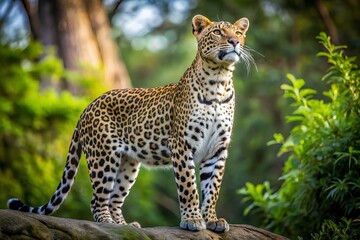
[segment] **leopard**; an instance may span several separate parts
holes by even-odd
[[[229,225],[225,219],[217,217],[216,206],[224,173],[233,125],[235,106],[235,90],[232,78],[235,66],[239,62],[248,63],[252,56],[245,44],[246,33],[249,27],[249,20],[245,16],[232,24],[225,21],[212,21],[201,15],[195,15],[192,19],[192,31],[197,43],[196,57],[177,83],[153,88],[134,88],[110,90],[97,98],[87,106],[81,115],[73,133],[62,178],[51,199],[44,206],[32,207],[15,198],[9,200],[7,206],[11,209],[45,215],[53,214],[65,200],[75,179],[81,155],[85,155],[93,192],[90,207],[95,221],[117,224],[127,224],[137,227],[141,227],[138,222],[126,223],[122,213],[122,206],[139,173],[140,166],[172,168],[176,185],[181,219],[179,228],[192,231],[209,230],[216,232],[229,232]],[[197,184],[197,175],[200,179],[201,200]]]

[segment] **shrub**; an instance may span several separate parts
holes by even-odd
[[[83,97],[72,96],[67,90],[58,92],[51,88],[41,87],[41,80],[55,83],[60,81],[68,73],[64,70],[60,60],[50,54],[43,56],[44,48],[38,42],[29,42],[20,47],[9,44],[11,43],[0,42],[0,65],[5,67],[0,67],[0,182],[0,204],[0,208],[5,208],[7,200],[11,197],[16,197],[31,205],[37,205],[44,204],[52,195],[58,184],[66,157],[70,138],[79,116],[89,100]],[[89,182],[86,190],[76,192],[69,198],[74,198],[83,205],[77,208],[77,215],[84,214],[91,217],[89,209],[82,206],[88,206],[91,196],[91,188]],[[88,176],[85,166],[79,173],[79,180]],[[73,212],[74,207],[69,205],[67,212]],[[83,184],[80,180],[78,184]]]
[[[268,182],[257,185],[248,182],[245,187],[239,190],[239,193],[245,196],[244,201],[251,201],[244,214],[257,211],[264,215],[264,226],[269,229],[293,238],[301,236],[308,240],[311,236],[315,239],[325,239],[320,236],[332,236],[331,239],[355,239],[355,235],[359,236],[359,227],[358,220],[360,213],[360,73],[355,63],[355,58],[344,56],[343,50],[346,46],[334,46],[326,34],[321,33],[317,38],[327,51],[318,53],[318,56],[325,57],[331,65],[322,80],[327,81],[330,89],[323,94],[325,100],[315,98],[316,90],[304,88],[306,82],[289,74],[287,77],[291,84],[280,85],[284,92],[284,97],[291,99],[294,110],[286,119],[291,126],[289,137],[284,138],[282,134],[274,134],[274,140],[268,144],[281,144],[279,155],[288,154],[288,158],[284,166],[281,178],[283,182],[279,190],[273,191]],[[346,229],[346,235],[342,233],[339,229]]]

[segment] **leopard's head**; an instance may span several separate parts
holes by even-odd
[[[195,15],[192,20],[193,33],[198,42],[198,51],[203,59],[222,64],[232,64],[237,62],[241,59],[246,60],[249,56],[246,55],[250,54],[244,48],[246,33],[249,27],[249,20],[245,17],[238,20],[233,24],[221,21],[219,22],[213,22],[201,15]]]

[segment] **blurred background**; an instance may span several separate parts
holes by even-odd
[[[73,130],[82,111],[95,97],[112,88],[141,87],[153,87],[177,82],[196,54],[197,48],[191,29],[191,17],[196,14],[202,14],[214,21],[222,20],[232,22],[246,16],[250,21],[250,27],[247,34],[246,45],[251,48],[256,64],[248,71],[240,62],[234,75],[234,82],[236,89],[236,114],[230,151],[217,209],[218,215],[227,219],[231,223],[244,223],[259,226],[263,219],[255,214],[244,216],[245,203],[237,192],[247,182],[258,183],[269,181],[275,189],[281,185],[279,178],[286,156],[278,157],[279,146],[266,146],[276,132],[288,134],[289,126],[285,124],[285,116],[290,110],[289,103],[282,96],[280,85],[286,81],[286,74],[291,73],[306,80],[309,87],[316,89],[320,99],[326,84],[320,80],[328,66],[326,60],[316,57],[316,53],[323,50],[315,37],[322,31],[327,33],[335,44],[347,45],[346,54],[359,57],[360,47],[360,3],[356,0],[236,0],[216,1],[194,0],[28,0],[1,0],[0,5],[0,207],[5,209],[8,198],[16,197],[31,205],[37,206],[47,202],[56,188],[61,176]],[[176,227],[180,221],[175,182],[171,170],[151,170],[143,168],[123,208],[126,221],[138,221],[145,227],[164,225]],[[91,187],[84,158],[74,184],[67,199],[55,216],[92,220],[89,205],[91,197]]]

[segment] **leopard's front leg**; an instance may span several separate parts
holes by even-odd
[[[197,190],[196,181],[195,166],[192,155],[191,150],[187,148],[186,143],[178,142],[173,145],[172,154],[172,158],[173,166],[177,188],[179,202],[180,206],[181,218],[180,228],[192,231],[197,231],[206,229],[206,226],[201,214],[199,204],[199,195]]]
[[[227,144],[222,143],[214,150],[212,155],[206,160],[201,162],[200,169],[200,174],[202,197],[202,205],[201,209],[203,217],[206,223],[206,229],[217,232],[222,232],[229,231],[229,226],[225,219],[221,218],[217,218],[215,207],[219,195],[222,179],[224,172],[225,164],[227,157]]]

